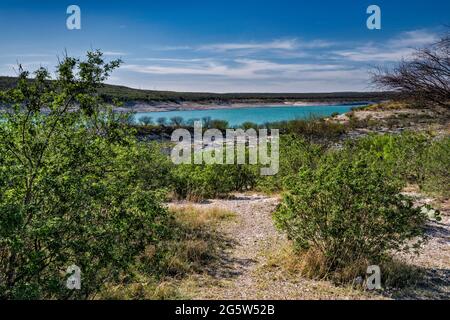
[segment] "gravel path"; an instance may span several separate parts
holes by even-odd
[[[365,299],[374,297],[356,290],[337,287],[326,281],[314,281],[294,275],[286,274],[282,268],[263,269],[268,259],[266,254],[288,245],[285,236],[278,232],[273,224],[272,213],[279,202],[279,197],[270,197],[262,195],[236,194],[234,198],[229,200],[217,199],[209,200],[203,203],[180,202],[172,205],[181,206],[190,206],[202,208],[211,208],[216,207],[235,212],[236,218],[233,222],[224,224],[220,230],[230,241],[231,245],[224,251],[219,264],[212,270],[208,270],[203,274],[194,276],[183,284],[185,294],[194,299]]]
[[[276,239],[282,237],[276,230],[272,222],[271,214],[278,203],[278,199],[259,195],[254,195],[236,194],[234,198],[230,200],[213,199],[202,203],[182,203],[176,204],[182,206],[186,204],[190,206],[205,208],[216,207],[234,212],[237,216],[232,222],[224,224],[220,230],[224,236],[232,240],[232,245],[223,252],[220,263],[215,270],[209,270],[207,275],[219,281],[216,285],[209,288],[205,288],[195,295],[195,299],[249,299],[254,298],[256,293],[254,291],[256,287],[255,280],[253,276],[255,269],[261,262],[260,252],[263,247],[268,245],[267,238]]]
[[[423,299],[450,299],[450,199],[438,200],[424,196],[414,191],[405,193],[415,199],[415,204],[419,206],[428,204],[435,208],[440,209],[442,221],[430,221],[427,226],[427,232],[428,240],[424,247],[421,251],[420,255],[410,255],[405,257],[407,263],[423,268],[425,271],[424,279],[417,284],[413,290],[406,290],[398,296],[402,298]]]
[[[327,281],[317,281],[303,278],[295,274],[291,274],[281,267],[265,268],[270,255],[278,253],[289,245],[285,237],[275,229],[272,218],[272,213],[279,202],[279,198],[253,194],[236,194],[234,199],[219,199],[209,200],[203,203],[180,202],[172,205],[181,206],[187,205],[195,207],[208,208],[218,207],[236,213],[236,218],[231,222],[227,222],[220,226],[218,232],[222,232],[225,238],[229,239],[230,244],[220,257],[220,262],[199,275],[194,275],[179,287],[192,299],[383,299],[391,297],[400,298],[450,298],[449,285],[450,273],[450,214],[447,200],[442,208],[443,220],[438,223],[430,223],[427,233],[431,238],[422,251],[421,255],[407,258],[411,264],[426,268],[426,278],[412,290],[403,291],[399,294],[386,296],[371,292],[365,292],[347,287],[336,286]]]

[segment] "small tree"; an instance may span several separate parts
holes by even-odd
[[[181,126],[183,123],[183,118],[179,116],[177,116],[170,118],[170,120],[171,124],[177,127]]]
[[[252,122],[247,121],[243,123],[239,126],[245,130],[252,129],[256,129],[254,130],[258,129],[258,125],[257,124]]]
[[[416,245],[420,244],[425,217],[419,209],[413,208],[412,202],[406,197],[400,194],[401,185],[394,181],[378,166],[373,166],[369,157],[354,157],[346,152],[334,154],[323,160],[317,168],[304,168],[288,186],[288,191],[274,216],[278,227],[287,232],[289,238],[293,240],[297,248],[303,252],[312,252],[315,258],[309,266],[309,274],[315,276],[331,276],[345,270],[354,270],[353,276],[362,271],[359,267],[365,268],[370,264],[379,264],[392,251],[407,249],[408,240],[416,239]]]
[[[118,115],[107,109],[97,92],[112,70],[119,66],[120,61],[105,62],[100,51],[87,53],[87,59],[83,61],[66,56],[58,66],[56,79],[51,80],[48,71],[42,68],[36,71],[34,79],[28,79],[29,73],[21,70],[17,87],[0,94],[0,102],[6,109],[0,116],[0,298],[6,299],[77,298],[88,298],[97,293],[105,282],[113,282],[124,272],[129,271],[137,256],[149,244],[157,240],[163,228],[162,222],[166,212],[161,203],[161,198],[152,185],[139,179],[141,170],[140,159],[151,157],[142,153],[142,148],[126,124],[128,115]],[[68,290],[65,285],[67,267],[74,264],[81,268],[82,276],[81,290]]]
[[[139,118],[139,121],[145,125],[146,126],[147,126],[153,123],[153,118],[150,116],[143,116]]]
[[[223,131],[225,131],[228,127],[229,129],[229,125],[228,121],[224,120],[213,120],[209,123],[209,127],[212,128],[217,129]]]
[[[165,125],[167,122],[167,118],[163,117],[158,117],[160,118],[157,118],[156,122],[161,126]]]
[[[393,90],[398,92],[404,97],[409,98],[413,98],[420,101],[431,102],[446,107],[450,107],[450,36],[446,35],[441,40],[430,46],[416,51],[412,60],[404,61],[400,62],[396,67],[391,70],[378,69],[373,75],[373,82],[378,86],[384,89]]]
[[[212,121],[211,117],[207,116],[208,117],[204,117],[202,118],[203,126],[203,127],[207,129],[210,128],[211,128],[211,119]]]

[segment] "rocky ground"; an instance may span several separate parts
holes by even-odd
[[[361,110],[357,110],[343,114],[327,119],[329,121],[349,125],[351,129],[342,139],[353,138],[357,138],[373,132],[380,133],[400,133],[404,131],[430,131],[439,135],[450,134],[450,110],[438,107],[432,108],[413,108],[403,103],[398,103],[391,102],[373,105]]]
[[[403,192],[414,199],[415,205],[420,206],[427,204],[441,211],[441,221],[429,221],[427,228],[428,241],[419,255],[409,255],[403,256],[404,260],[409,264],[423,268],[426,271],[424,277],[413,287],[393,294],[399,298],[430,299],[450,299],[450,199],[436,199],[422,195],[413,186]]]
[[[273,224],[272,213],[279,202],[279,198],[255,194],[236,194],[234,199],[217,199],[199,203],[179,202],[171,205],[178,206],[191,206],[205,208],[219,207],[233,212],[237,215],[233,221],[222,224],[218,231],[228,238],[231,245],[221,253],[220,261],[203,274],[194,275],[178,284],[183,296],[194,299],[375,299],[398,298],[402,299],[425,298],[450,299],[450,206],[448,200],[437,204],[432,199],[416,194],[417,202],[433,203],[441,208],[443,218],[442,222],[430,222],[427,233],[431,237],[419,256],[401,257],[413,265],[424,268],[425,276],[420,282],[410,288],[399,291],[369,292],[347,287],[337,286],[328,281],[312,280],[304,278],[289,270],[290,246],[285,237],[277,231]]]

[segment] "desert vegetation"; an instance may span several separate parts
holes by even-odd
[[[273,210],[273,222],[288,239],[280,248],[275,240],[271,245],[274,250],[288,254],[292,262],[289,268],[300,277],[329,280],[340,286],[353,285],[356,279],[364,277],[368,265],[376,264],[387,270],[384,285],[401,287],[409,283],[394,275],[399,271],[411,274],[408,265],[396,259],[398,252],[417,253],[427,239],[427,223],[440,220],[440,212],[429,205],[417,205],[404,189],[414,185],[420,193],[440,198],[449,197],[450,138],[445,128],[448,118],[439,118],[445,129],[400,130],[393,133],[379,128],[414,123],[414,118],[396,118],[397,122],[387,122],[383,119],[358,118],[357,113],[373,110],[374,106],[352,111],[343,122],[338,121],[339,116],[323,119],[296,120],[260,125],[245,122],[241,128],[280,128],[280,170],[276,176],[260,176],[258,165],[239,165],[173,164],[168,155],[171,145],[164,137],[177,127],[192,130],[192,123],[179,118],[141,119],[141,124],[131,121],[132,115],[115,113],[110,104],[120,105],[120,101],[105,96],[112,88],[102,84],[122,61],[105,62],[100,51],[93,51],[83,60],[65,57],[58,66],[55,79],[43,68],[31,75],[23,69],[14,85],[0,92],[2,109],[0,124],[0,297],[6,299],[179,298],[175,282],[220,266],[222,253],[233,245],[233,241],[219,231],[221,224],[235,223],[236,213],[222,208],[201,208],[202,202],[234,198],[237,194],[260,193],[274,198],[264,198],[260,210]],[[392,87],[392,78],[406,76],[404,70],[425,71],[416,60],[413,64],[404,63],[390,74],[378,75],[376,81]],[[82,290],[65,289],[66,269],[71,264],[79,265],[83,273]],[[422,103],[428,103],[430,109],[443,107],[440,102],[448,100],[448,92],[441,94],[423,87]],[[448,56],[441,41],[434,51],[420,51],[416,59],[430,59],[440,65],[441,55]],[[202,119],[206,128],[226,129],[228,124],[220,120]],[[448,74],[438,79],[445,84],[448,91]],[[366,129],[365,135],[353,136],[354,131]],[[251,246],[253,242],[241,234],[241,239]],[[407,88],[397,84],[400,91],[408,93]]]

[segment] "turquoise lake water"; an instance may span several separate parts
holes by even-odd
[[[159,118],[164,116],[168,121],[173,117],[182,117],[185,122],[193,119],[200,120],[205,117],[210,117],[213,119],[227,120],[230,126],[236,126],[248,121],[259,124],[278,121],[308,118],[312,116],[319,117],[328,116],[336,112],[341,114],[350,111],[351,108],[359,105],[354,104],[345,104],[347,105],[305,106],[259,106],[240,108],[214,109],[206,110],[193,110],[177,111],[155,112],[144,112],[136,113],[135,120],[139,121],[142,116],[150,116],[154,122]]]

